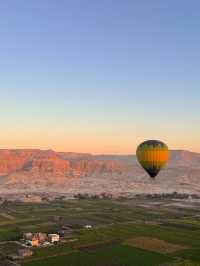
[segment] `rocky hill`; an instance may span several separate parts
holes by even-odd
[[[170,156],[170,161],[166,167],[155,180],[151,180],[139,165],[134,155],[96,155],[61,152],[56,152],[52,150],[20,149],[22,150],[0,150],[0,192],[7,193],[26,191],[49,191],[77,193],[81,192],[94,193],[108,192],[115,193],[127,192],[128,193],[143,193],[150,192],[154,193],[179,191],[178,192],[200,193],[200,154],[187,151],[171,151]]]

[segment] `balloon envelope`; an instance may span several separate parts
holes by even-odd
[[[149,140],[144,142],[139,145],[136,152],[137,158],[142,167],[147,171],[151,178],[154,178],[164,166],[168,160],[169,158],[169,153],[168,148],[166,144],[160,141],[156,140]]]

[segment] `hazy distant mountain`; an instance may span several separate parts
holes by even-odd
[[[182,150],[174,150],[176,151],[171,151],[170,160],[170,165],[175,165],[195,167],[200,167],[200,154],[198,153],[191,152]]]
[[[139,165],[134,155],[96,155],[66,152],[56,152],[52,150],[43,151],[38,149],[22,149],[20,150],[0,150],[0,191],[7,193],[25,191],[55,191],[75,193],[84,192],[93,193],[110,192],[114,193],[129,192],[133,193],[158,192],[171,192],[175,191],[182,192],[200,193],[200,154],[181,150],[171,151],[170,160],[167,166],[155,180],[151,180]]]

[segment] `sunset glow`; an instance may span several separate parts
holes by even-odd
[[[113,6],[112,1],[86,1],[86,5],[78,5],[72,1],[61,1],[59,5],[54,1],[42,1],[38,7],[38,1],[5,1],[1,4],[0,31],[1,29],[0,70],[1,75],[0,82],[1,93],[0,102],[0,119],[1,123],[0,138],[0,148],[37,148],[79,152],[129,154],[135,153],[137,145],[145,139],[159,139],[167,143],[170,149],[186,149],[192,151],[200,152],[200,125],[199,121],[200,107],[199,73],[200,65],[199,54],[195,52],[199,49],[200,33],[199,3],[195,2],[188,7],[187,2],[182,3],[182,11],[180,12],[178,1],[158,1],[153,2],[127,1],[125,5],[119,1]],[[166,9],[174,10],[166,13]]]

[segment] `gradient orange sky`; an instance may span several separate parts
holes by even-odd
[[[97,153],[103,153],[134,154],[138,144],[147,139],[158,139],[163,141],[172,149],[185,149],[200,152],[200,77],[199,73],[200,65],[200,18],[199,13],[200,1],[130,1],[109,1],[71,1],[1,1],[0,29],[1,35],[0,54],[0,148],[30,148],[53,149],[59,151],[67,151]]]
[[[29,148],[52,149],[59,151],[67,151],[97,153],[106,153],[129,154],[135,153],[137,145],[144,140],[149,139],[159,139],[167,143],[170,149],[185,149],[198,152],[200,151],[200,144],[199,135],[200,129],[198,123],[194,121],[195,117],[190,112],[183,115],[180,113],[167,112],[166,107],[168,103],[163,104],[163,111],[159,112],[160,105],[149,112],[139,101],[139,107],[132,109],[127,108],[127,101],[119,103],[115,106],[112,98],[108,104],[100,105],[98,102],[90,104],[91,99],[87,99],[87,105],[83,99],[81,112],[78,107],[78,103],[68,106],[60,97],[53,100],[52,105],[49,102],[49,98],[40,98],[41,102],[36,103],[36,99],[33,94],[30,102],[28,98],[22,100],[27,103],[25,104],[17,98],[17,102],[7,106],[5,101],[1,108],[1,148]],[[102,101],[104,96],[102,95]]]

